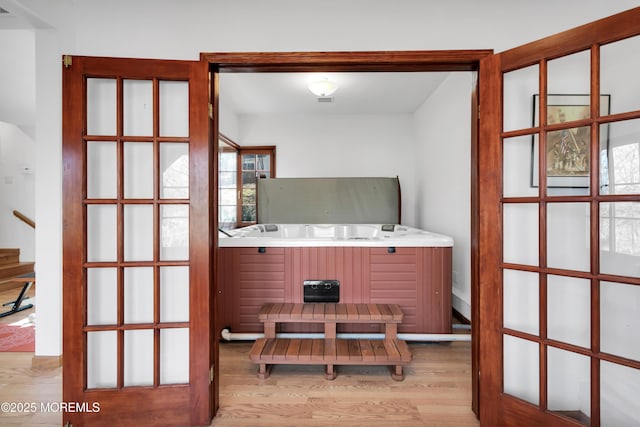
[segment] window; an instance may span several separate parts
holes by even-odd
[[[238,154],[238,181],[240,185],[238,204],[238,210],[239,226],[244,226],[256,223],[257,219],[257,181],[260,179],[267,179],[275,176],[275,147],[240,147]]]
[[[218,172],[218,197],[218,227],[222,229],[227,229],[234,228],[237,223],[237,162],[238,152],[237,145],[225,137],[221,135],[219,139],[218,162],[219,167]]]
[[[232,140],[222,134],[219,134],[218,165],[218,228],[223,229],[228,229],[250,225],[257,222],[257,180],[275,177],[275,146],[260,146],[242,147]]]

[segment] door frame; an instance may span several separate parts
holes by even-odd
[[[480,294],[479,277],[480,269],[478,250],[479,246],[480,208],[478,193],[480,184],[479,163],[480,110],[482,87],[487,87],[490,82],[490,74],[485,71],[488,64],[487,59],[493,57],[493,50],[453,50],[449,51],[373,51],[351,52],[285,52],[201,53],[200,59],[209,65],[211,88],[210,99],[211,141],[217,152],[218,109],[219,87],[218,72],[244,72],[249,73],[272,72],[442,72],[468,71],[475,72],[474,86],[471,92],[471,219],[470,223],[471,241],[471,297],[472,349],[472,408],[477,417],[480,418],[480,334],[482,322],[479,308]],[[214,161],[213,168],[214,180],[217,173],[217,166]],[[218,269],[216,256],[213,268]],[[215,325],[214,330],[218,330],[221,325]],[[216,211],[217,201],[212,211]],[[219,363],[214,363],[216,371]]]

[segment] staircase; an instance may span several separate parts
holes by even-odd
[[[1,282],[19,275],[34,272],[34,262],[19,262],[20,254],[20,249],[16,248],[0,248],[0,282]]]

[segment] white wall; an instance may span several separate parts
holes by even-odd
[[[35,353],[39,356],[57,356],[62,354],[62,181],[63,173],[61,139],[62,120],[61,107],[61,57],[59,53],[61,33],[54,30],[41,29],[36,31],[36,52],[37,64],[35,85],[37,89],[36,104],[36,186],[35,190],[36,208],[36,274],[38,281],[36,296],[40,303],[35,306],[38,322]]]
[[[0,121],[14,124],[21,127],[24,132],[34,138],[36,104],[35,99],[36,95],[35,80],[35,33],[31,30],[21,30],[1,30],[0,35],[0,51],[2,55],[0,73]]]
[[[276,172],[278,177],[369,177],[373,176],[390,177],[399,176],[402,194],[402,223],[409,225],[415,225],[413,198],[404,196],[407,190],[411,194],[414,181],[414,168],[412,162],[414,137],[411,117],[407,114],[381,115],[241,115],[241,130],[238,142],[242,145],[276,145]]]
[[[460,0],[454,4],[407,0],[399,8],[397,2],[362,0],[349,1],[328,0],[311,16],[308,3],[292,0],[230,2],[221,0],[172,1],[168,0],[115,0],[107,2],[100,0],[16,0],[7,5],[18,5],[22,12],[28,14],[35,26],[43,29],[43,22],[51,27],[36,33],[37,97],[38,112],[36,143],[38,147],[36,189],[38,203],[37,214],[36,259],[40,284],[48,283],[38,288],[53,304],[37,309],[41,326],[38,330],[36,354],[60,354],[61,290],[61,203],[60,123],[61,97],[60,58],[62,54],[183,59],[197,59],[200,52],[215,51],[288,51],[454,49],[491,48],[499,51],[640,5],[639,0],[620,0],[616,2],[604,2],[600,0],[579,0],[532,2],[520,2],[508,0]],[[13,57],[1,55],[0,70],[15,66]],[[9,91],[0,102],[9,103],[22,96],[21,91]],[[25,76],[27,86],[33,83],[32,77]],[[45,192],[50,185],[54,191]]]
[[[35,141],[14,124],[0,122],[0,248],[20,248],[20,261],[35,261],[35,230],[13,215],[13,210],[17,210],[35,221],[35,178],[34,174],[35,162]]]
[[[33,83],[35,78],[35,36],[33,31],[16,29],[2,31],[0,38],[0,51],[6,60],[11,60],[10,64],[2,65],[0,73],[0,247],[19,248],[21,261],[35,261],[35,234],[34,230],[13,216],[12,211],[17,210],[35,220],[35,140],[35,87]]]
[[[415,193],[411,194],[404,193],[402,197],[414,200],[416,227],[449,235],[454,238],[453,261],[453,297],[452,302],[455,309],[469,319],[471,318],[471,276],[470,207],[471,153],[471,107],[472,73],[468,72],[451,73],[437,89],[413,115],[416,137],[413,159],[416,170]]]

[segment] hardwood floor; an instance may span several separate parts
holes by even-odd
[[[337,366],[338,377],[332,381],[324,380],[322,366],[275,365],[268,380],[259,380],[256,375],[256,365],[250,363],[247,356],[251,343],[221,343],[220,409],[211,426],[220,427],[250,427],[267,426],[279,427],[332,426],[403,427],[434,426],[468,427],[480,425],[471,410],[471,346],[468,341],[443,344],[409,343],[414,359],[405,369],[405,381],[397,382],[392,380],[387,367],[349,366]]]
[[[338,377],[332,381],[324,380],[324,366],[275,365],[268,380],[259,380],[256,374],[257,366],[249,361],[250,342],[231,342],[220,344],[220,410],[211,425],[217,427],[361,427],[471,427],[480,425],[471,410],[471,342],[460,342],[437,344],[409,343],[414,360],[405,369],[405,380],[401,382],[392,380],[387,367],[373,366],[337,366]],[[29,402],[44,403],[61,401],[62,368],[34,369],[31,365],[33,353],[0,353],[0,402]],[[60,413],[38,411],[31,413],[0,413],[0,426],[5,427],[31,427],[60,426],[62,418]],[[31,310],[2,319],[3,323],[12,323],[29,314]],[[2,291],[0,301],[11,300]]]
[[[62,413],[41,411],[40,403],[61,403],[62,393],[61,387],[62,381],[62,368],[36,369],[32,368],[32,361],[33,353],[8,352],[0,354],[0,402],[11,402],[16,404],[12,407],[13,412],[0,411],[0,425],[4,427],[34,427],[62,426]],[[23,405],[27,403],[36,405],[28,407],[28,411],[18,411],[18,403]],[[35,407],[35,411],[30,410]]]
[[[62,372],[61,368],[49,369],[32,369],[33,352],[0,352],[0,402],[11,402],[16,404],[12,409],[16,411],[19,404],[34,402],[38,410],[41,402],[61,402],[61,388]],[[62,418],[61,414],[37,411],[33,412],[6,412],[0,409],[0,425],[4,427],[23,426],[60,426]],[[16,299],[22,286],[4,283],[0,287],[0,304]],[[4,317],[0,318],[0,323],[9,324],[22,321],[35,311],[35,307]],[[35,291],[32,286],[28,294],[33,298]],[[7,308],[2,306],[3,311]]]

